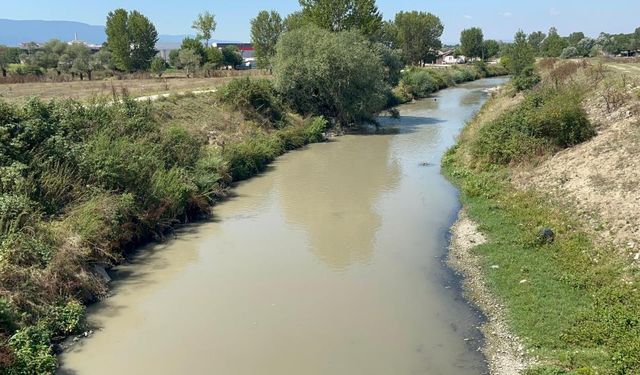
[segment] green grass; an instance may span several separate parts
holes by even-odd
[[[507,308],[509,322],[514,333],[521,337],[530,355],[539,358],[540,365],[528,370],[527,374],[640,374],[640,298],[636,289],[640,277],[630,272],[613,253],[614,249],[596,246],[584,232],[567,207],[560,207],[548,197],[537,192],[518,190],[510,184],[510,166],[500,160],[469,158],[481,137],[487,137],[486,127],[496,127],[496,121],[479,122],[482,116],[466,126],[477,130],[463,135],[459,144],[449,151],[443,160],[443,169],[450,179],[461,188],[461,199],[471,218],[478,223],[480,229],[489,240],[475,249],[481,257],[489,287]],[[538,235],[542,227],[552,228],[556,235],[552,243],[540,242]],[[533,160],[540,154],[523,152],[520,161]],[[542,106],[528,115],[539,115],[545,111]],[[488,147],[493,150],[503,146],[498,141]],[[551,144],[544,152],[553,152],[559,148]],[[485,105],[491,106],[497,103],[493,99]],[[504,126],[511,126],[510,122],[501,121]],[[555,119],[563,119],[560,112]]]

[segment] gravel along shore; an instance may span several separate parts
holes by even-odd
[[[519,338],[510,332],[506,319],[506,313],[504,308],[490,292],[486,284],[480,259],[478,255],[473,251],[475,247],[485,242],[485,238],[463,209],[460,213],[458,219],[450,229],[452,234],[447,263],[457,272],[463,275],[464,279],[463,284],[464,296],[478,307],[487,318],[480,328],[484,336],[484,343],[482,350],[487,360],[491,375],[517,375],[533,364],[531,359],[526,358],[523,346]]]

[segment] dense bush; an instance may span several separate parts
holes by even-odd
[[[34,99],[21,107],[0,103],[0,286],[0,373],[17,374],[45,374],[54,372],[56,362],[50,344],[79,329],[84,309],[82,303],[92,301],[106,293],[104,281],[95,273],[94,266],[118,262],[127,248],[162,235],[175,223],[188,221],[208,213],[210,206],[232,180],[250,177],[283,152],[322,139],[326,123],[322,118],[285,122],[285,112],[268,81],[242,81],[233,82],[223,92],[241,108],[249,108],[262,118],[278,123],[279,129],[250,127],[250,134],[227,143],[223,149],[209,148],[206,134],[193,128],[162,122],[154,117],[151,103],[140,103],[127,98],[115,103],[42,102]]]
[[[337,124],[345,126],[364,121],[372,121],[375,113],[381,110],[385,106],[388,86],[385,80],[390,78],[385,71],[385,65],[379,52],[357,31],[331,32],[312,26],[308,26],[284,33],[276,46],[277,53],[274,64],[275,87],[295,111],[303,115],[320,115]]]
[[[253,79],[247,78],[235,79],[228,83],[224,88],[220,90],[219,96],[223,102],[242,112],[247,119],[258,122],[260,124],[267,124],[277,127],[283,125],[284,116],[285,110],[282,102],[275,90],[271,81],[266,79]]]
[[[320,141],[323,137],[323,133],[326,127],[326,121],[321,118],[316,118],[308,121],[308,124],[296,127],[290,127],[287,129],[279,130],[270,136],[258,136],[237,144],[225,148],[223,152],[223,158],[227,164],[231,175],[234,180],[242,180],[261,172],[277,156],[288,150],[303,146],[308,143]]]
[[[576,89],[541,89],[528,94],[523,102],[516,109],[506,113],[482,128],[472,147],[473,152],[477,158],[494,163],[505,164],[515,161],[521,161],[533,155],[540,155],[550,151],[568,147],[584,141],[595,135],[595,129],[588,119],[580,104],[580,92]]]

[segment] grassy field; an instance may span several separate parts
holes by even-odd
[[[129,79],[120,80],[113,78],[108,78],[103,80],[83,81],[77,80],[66,82],[58,82],[10,83],[0,84],[0,99],[13,103],[24,102],[31,97],[37,97],[44,100],[66,98],[84,100],[98,96],[112,96],[114,92],[118,94],[126,92],[133,97],[198,90],[211,90],[225,84],[235,77],[246,76],[264,76],[264,71],[253,70],[245,71],[232,71],[229,77],[199,78],[186,78],[179,75],[169,75],[163,78]]]
[[[640,374],[640,299],[637,288],[640,273],[618,246],[595,236],[579,211],[567,197],[568,191],[582,195],[580,175],[569,162],[578,158],[592,171],[598,163],[598,140],[621,123],[626,136],[615,147],[622,150],[640,129],[637,119],[633,123],[633,112],[638,99],[633,73],[639,65],[605,61],[604,68],[596,60],[585,62],[541,61],[542,83],[531,90],[519,93],[509,87],[487,102],[476,118],[466,126],[457,145],[443,158],[444,171],[461,188],[463,205],[488,240],[473,250],[481,257],[488,287],[507,308],[509,326],[524,344],[529,355],[537,360],[536,367],[529,369],[526,374]],[[563,189],[552,190],[544,186],[515,184],[513,179],[524,170],[535,171],[547,162],[569,176],[558,179]],[[624,155],[632,164],[621,164],[610,169],[627,169],[632,176],[634,154]],[[551,228],[555,234],[554,241],[540,236],[542,228]],[[617,211],[616,201],[609,201],[609,210]],[[548,175],[555,172],[544,169],[540,173]],[[610,93],[615,82],[618,92]],[[598,116],[600,107],[607,115]],[[605,194],[618,195],[614,189]],[[585,205],[593,203],[583,198]],[[623,70],[628,79],[621,77]]]

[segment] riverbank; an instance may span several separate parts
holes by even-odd
[[[107,296],[109,277],[105,270],[123,260],[126,253],[147,242],[161,240],[177,225],[209,217],[211,207],[226,196],[231,184],[259,173],[279,155],[312,142],[323,141],[326,122],[320,118],[303,118],[290,112],[262,86],[251,91],[264,93],[259,109],[237,99],[245,94],[236,85],[222,87],[222,93],[173,95],[142,103],[126,96],[112,102],[98,101],[86,105],[72,100],[45,102],[33,99],[24,106],[0,103],[0,128],[4,137],[0,157],[2,174],[0,204],[0,287],[0,369],[11,374],[54,372],[56,367],[54,352],[63,338],[83,329],[84,306]],[[262,81],[242,81],[246,90]]]
[[[546,60],[539,67],[543,82],[531,90],[516,92],[511,86],[500,90],[465,128],[457,144],[443,159],[444,172],[460,187],[464,211],[461,221],[453,227],[452,265],[468,275],[468,294],[488,315],[486,355],[495,374],[501,374],[504,361],[516,358],[514,367],[526,374],[625,374],[638,372],[640,341],[637,320],[640,303],[636,288],[640,280],[631,239],[637,214],[627,215],[622,225],[615,218],[637,199],[638,190],[627,188],[638,184],[635,160],[630,151],[636,149],[638,126],[632,119],[638,108],[638,78],[625,77],[597,61],[561,62]],[[605,159],[614,163],[606,170],[597,167]],[[596,195],[593,191],[609,185],[609,190]],[[610,197],[603,205],[602,194]]]
[[[507,322],[505,308],[491,292],[488,287],[486,279],[482,272],[481,258],[475,252],[476,247],[485,243],[486,239],[475,223],[468,216],[463,209],[451,229],[451,238],[448,253],[447,264],[455,271],[463,277],[462,287],[464,297],[480,309],[486,319],[480,327],[484,340],[481,350],[487,361],[490,373],[494,375],[517,375],[530,366],[532,360],[524,354],[524,347],[520,338],[513,334]]]

